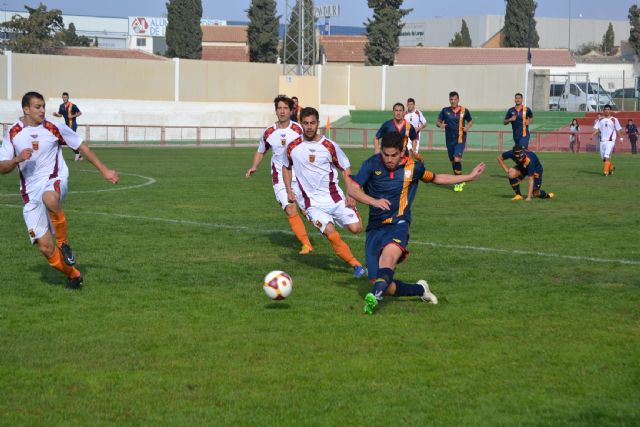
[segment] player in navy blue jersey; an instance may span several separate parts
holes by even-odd
[[[76,118],[82,115],[82,113],[76,104],[70,102],[68,92],[62,92],[62,99],[64,103],[60,104],[58,112],[52,112],[55,117],[64,117],[64,123],[69,127],[75,132],[77,131],[77,122]],[[78,150],[73,150],[75,154],[74,160],[77,161],[83,160],[83,158]]]
[[[462,175],[462,166],[461,162],[466,143],[467,133],[472,126],[473,122],[470,111],[464,107],[459,105],[459,94],[454,91],[449,93],[450,107],[443,108],[439,114],[436,126],[445,129],[445,138],[449,159],[451,161],[454,175]],[[458,192],[463,191],[465,183],[462,182],[454,186],[454,191]]]
[[[543,172],[543,168],[541,163],[536,154],[527,150],[522,145],[515,145],[513,149],[502,153],[498,158],[498,162],[508,175],[509,181],[516,195],[511,200],[524,200],[520,190],[520,184],[527,176],[529,179],[528,192],[526,201],[530,201],[533,197],[538,197],[542,199],[549,199],[554,197],[554,193],[550,192],[548,193],[541,189]],[[509,168],[503,160],[512,159],[515,163],[514,167]]]
[[[394,278],[394,271],[397,264],[404,260],[408,254],[409,228],[411,221],[411,207],[417,191],[419,181],[448,185],[476,179],[485,169],[484,163],[478,164],[471,173],[466,175],[436,174],[426,169],[423,163],[402,155],[403,141],[401,136],[396,132],[385,134],[382,139],[381,152],[372,156],[362,164],[357,174],[352,176],[348,183],[349,194],[355,199],[370,206],[369,217],[366,233],[365,251],[368,276],[373,285],[372,292],[365,297],[365,313],[371,314],[384,295],[407,296],[419,296],[423,301],[436,304],[438,298],[430,291],[426,280],[421,280],[416,283],[406,283]]]
[[[503,123],[505,125],[511,124],[513,133],[514,144],[523,145],[527,150],[528,148],[530,138],[529,125],[533,120],[533,111],[522,104],[523,96],[521,93],[515,93],[515,106],[510,108],[506,113]]]
[[[409,156],[413,155],[413,146],[418,137],[416,130],[407,119],[405,121],[405,108],[403,104],[398,102],[393,107],[393,119],[387,121],[383,123],[377,132],[374,139],[374,154],[378,154],[380,151],[380,142],[383,136],[388,133],[396,133],[402,137],[403,141],[403,145],[402,150],[405,156]],[[419,161],[423,158],[419,157]]]

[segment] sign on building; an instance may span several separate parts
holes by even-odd
[[[334,5],[314,6],[314,16],[318,19],[322,17],[328,18],[332,17],[336,17],[340,16],[340,7],[339,3]]]
[[[165,17],[152,17],[141,16],[137,17],[129,17],[129,36],[140,36],[165,37],[166,27],[168,23],[168,19]],[[210,26],[225,25],[227,24],[226,20],[210,19],[201,19],[201,26]]]

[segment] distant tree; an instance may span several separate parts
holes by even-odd
[[[576,53],[581,56],[589,53],[593,51],[598,52],[599,54],[601,46],[601,45],[595,42],[588,42],[582,44],[577,48]]]
[[[469,31],[466,21],[462,19],[461,31],[455,33],[452,39],[449,43],[449,47],[472,47],[472,42]]]
[[[276,16],[276,0],[252,0],[249,9],[246,11],[249,19],[249,24],[247,30],[250,62],[274,63],[277,62],[279,37],[279,22],[280,16]]]
[[[64,29],[63,20],[60,9],[54,9],[47,11],[47,7],[42,3],[36,8],[32,8],[28,6],[24,6],[29,14],[28,18],[17,15],[14,15],[11,20],[1,24],[9,35],[9,39],[2,43],[2,47],[7,50],[20,53],[45,54],[55,54],[63,45],[56,34]]]
[[[399,48],[399,36],[404,25],[401,21],[403,17],[410,13],[414,9],[400,9],[404,0],[368,0],[368,7],[373,9],[373,20],[369,19],[365,25],[367,33],[368,39],[365,46],[365,54],[367,57],[366,65],[394,65],[395,55]]]
[[[629,8],[629,12],[628,16],[630,23],[630,34],[628,40],[630,44],[634,49],[636,57],[640,58],[640,8],[634,4]]]
[[[68,27],[68,29],[64,29],[57,33],[56,36],[65,46],[91,46],[91,38],[84,36],[79,36],[77,35],[75,26],[73,22],[71,22]]]
[[[537,3],[533,0],[506,0],[506,8],[504,30],[504,47],[528,47],[529,16],[531,16],[531,47],[539,47],[539,36],[536,30],[535,11],[537,7]]]
[[[190,59],[200,59],[202,55],[202,30],[200,25],[202,16],[202,5],[201,0],[170,0],[166,3],[167,11],[167,18],[166,39],[167,47],[166,56]]]
[[[287,28],[286,39],[286,51],[283,56],[286,64],[297,64],[299,60],[299,54],[302,47],[298,42],[300,30],[300,19],[299,12],[300,2],[304,1],[304,23],[315,22],[313,10],[313,0],[297,0],[292,10]],[[308,65],[314,64],[315,60],[313,53],[313,46],[315,34],[315,25],[304,25],[305,31],[304,38],[305,44],[303,52],[302,63]]]
[[[612,55],[614,47],[615,41],[615,36],[613,28],[612,23],[610,22],[602,40],[601,48],[603,55],[608,56]]]

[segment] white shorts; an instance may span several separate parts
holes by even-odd
[[[611,157],[612,152],[615,146],[615,141],[601,141],[600,146],[600,150],[602,161],[606,158],[610,159]]]
[[[333,202],[331,205],[317,206],[311,206],[306,210],[306,214],[309,221],[320,230],[323,234],[328,223],[333,223],[342,228],[347,225],[360,222],[360,217],[356,209],[349,208],[345,205],[345,201],[343,200],[337,203]]]
[[[277,201],[281,206],[282,209],[284,210],[288,204],[290,204],[284,182],[281,181],[274,185],[273,186],[274,193]],[[292,181],[292,189],[295,195],[298,206],[302,209],[303,205],[301,205],[302,196],[300,191],[299,186],[296,181]]]
[[[45,192],[50,191],[59,192],[61,202],[65,197],[67,193],[67,180],[58,177],[48,181],[39,192],[33,193],[34,197],[30,197],[30,201],[23,207],[23,216],[32,245],[48,231],[52,230],[49,214],[48,210],[43,201],[43,196]]]

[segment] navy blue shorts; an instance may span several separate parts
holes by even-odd
[[[404,221],[403,223],[389,224],[366,232],[365,253],[365,259],[368,272],[368,278],[374,281],[377,277],[379,258],[384,248],[390,244],[394,244],[401,248],[403,253],[398,263],[402,262],[409,253],[406,248],[409,240],[409,227],[410,223]]]
[[[526,149],[528,149],[530,139],[530,135],[526,135],[528,136],[519,136],[518,138],[514,137],[514,143],[517,144],[521,145]]]
[[[541,187],[542,183],[542,172],[538,173],[534,173],[534,189],[533,187],[534,192],[539,191]],[[527,178],[527,171],[524,167],[520,165],[516,165],[516,169],[519,171],[520,175],[520,180],[523,181]],[[528,186],[528,181],[527,184]]]
[[[451,161],[455,160],[454,159],[454,157],[462,157],[464,151],[466,146],[466,139],[465,141],[460,143],[456,141],[452,142],[446,142],[449,159]]]

